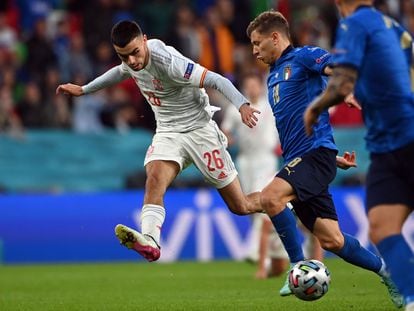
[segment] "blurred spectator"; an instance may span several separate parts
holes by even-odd
[[[137,118],[137,122],[134,126],[145,128],[154,132],[156,127],[155,117],[150,104],[148,104],[143,96],[139,90],[134,80],[132,79],[126,79],[116,86],[122,88],[129,94],[130,101],[130,105],[134,108],[134,113]]]
[[[71,38],[70,43],[70,48],[68,58],[68,62],[65,67],[64,74],[62,77],[62,81],[71,81],[76,74],[83,76],[88,81],[93,78],[94,70],[92,63],[85,49],[84,40],[83,36],[79,33],[74,33]]]
[[[81,15],[83,16],[83,31],[84,41],[86,45],[86,49],[92,59],[96,58],[96,47],[102,42],[108,42],[108,33],[110,33],[113,23],[113,15],[112,0],[91,0],[89,1],[85,1],[84,8]]]
[[[101,113],[107,103],[106,91],[104,90],[102,91],[93,93],[78,97],[73,98],[73,121],[72,125],[75,132],[84,133],[90,133],[97,134],[102,132],[104,128],[104,125],[101,120]],[[82,85],[87,81],[81,76],[75,76],[74,83]]]
[[[30,35],[26,43],[27,51],[27,56],[25,64],[25,67],[29,76],[29,79],[36,81],[39,85],[43,85],[46,72],[48,68],[57,66],[57,59],[55,54],[51,43],[47,36],[46,20],[44,18],[36,19],[34,31],[32,35]]]
[[[223,22],[217,7],[213,6],[208,8],[205,16],[206,18],[198,27],[201,38],[201,44],[202,48],[199,60],[200,64],[210,70],[214,71],[223,75],[231,80],[234,80],[234,47],[235,43],[234,38],[228,27]]]
[[[52,44],[53,50],[56,56],[59,67],[60,72],[63,79],[68,79],[70,78],[67,72],[68,70],[69,55],[70,43],[70,28],[69,21],[67,16],[64,12],[60,11],[54,11],[52,15],[48,17],[47,24],[47,32],[49,37]]]
[[[236,1],[232,0],[217,0],[216,5],[224,25],[226,25],[230,30],[234,37],[234,40],[238,43],[248,44],[250,43],[245,31],[247,27],[250,22],[251,18],[249,14],[236,14],[242,12],[249,12],[250,8],[249,0],[240,0]]]
[[[134,20],[134,17],[132,13],[133,11],[133,0],[113,0],[114,6],[114,11],[112,23],[115,24],[120,21],[125,20]]]
[[[114,66],[113,55],[113,49],[111,45],[107,41],[103,41],[99,42],[95,49],[95,55],[94,60],[93,58],[95,72],[94,75],[100,75]]]
[[[17,6],[19,10],[20,14],[22,30],[24,35],[28,35],[36,28],[36,24],[39,19],[44,19],[51,13],[53,9],[56,9],[62,4],[63,0],[16,0]]]
[[[173,18],[175,3],[169,0],[155,0],[151,1],[143,1],[135,5],[134,11],[136,19],[144,30],[145,28],[149,38],[156,37],[161,40],[165,41]]]
[[[177,8],[175,12],[175,16],[170,28],[170,32],[166,40],[166,44],[173,46],[180,52],[185,56],[198,62],[202,48],[199,34],[195,27],[195,14],[189,6],[185,5],[182,5]]]
[[[17,111],[20,116],[22,121],[25,128],[43,128],[48,126],[46,110],[43,102],[40,89],[38,84],[34,81],[31,81],[26,84],[26,86],[23,99],[17,104]]]
[[[59,71],[55,68],[49,68],[46,75],[45,82],[45,86],[42,91],[43,95],[43,103],[45,111],[46,116],[46,120],[48,127],[59,128],[69,128],[71,124],[71,112],[68,103],[68,99],[62,95],[56,96],[55,91],[61,80]]]
[[[145,26],[149,37],[157,36],[178,49],[182,53],[208,68],[224,75],[237,85],[245,74],[254,71],[260,74],[268,69],[251,55],[251,47],[245,32],[249,20],[261,12],[271,8],[281,11],[290,20],[294,42],[298,45],[315,45],[330,49],[338,18],[333,0],[311,0],[307,1],[291,0],[191,0],[151,0],[145,1],[123,0],[2,0],[0,4],[0,88],[7,88],[14,102],[19,104],[19,109],[23,107],[24,116],[23,121],[35,126],[66,127],[72,125],[72,108],[78,110],[72,103],[55,97],[50,91],[52,82],[66,82],[81,76],[88,81],[119,62],[108,40],[108,34],[114,23],[122,19],[135,19]],[[100,94],[98,106],[104,111],[104,122],[107,111],[112,118],[109,123],[120,128],[143,127],[153,130],[155,125],[152,111],[132,81],[127,80],[119,85],[128,93],[128,104],[116,105],[117,109],[111,110],[112,96],[122,93],[118,90],[111,95],[104,93]],[[375,5],[397,19],[414,35],[414,2],[410,0],[375,0]],[[337,126],[362,126],[360,112],[340,105],[331,112],[332,123]],[[33,94],[33,82],[42,94],[39,105],[29,105],[30,109],[25,106],[29,101],[26,93]],[[223,99],[212,94],[212,103],[223,107]],[[219,122],[223,112],[215,114],[215,119]],[[27,116],[25,110],[34,111],[34,116]],[[28,92],[23,91],[28,80]],[[98,119],[94,124],[100,124],[102,120]],[[35,122],[36,117],[41,118]]]
[[[20,119],[15,110],[14,104],[12,96],[10,89],[4,87],[0,89],[0,133],[4,133],[9,136],[16,138],[23,138],[24,133],[22,123]]]
[[[104,124],[110,127],[115,128],[118,132],[122,133],[126,133],[130,130],[132,126],[136,126],[138,123],[138,116],[134,108],[131,104],[131,100],[129,95],[127,91],[121,87],[115,86],[111,89],[109,101],[102,113],[102,117]]]
[[[14,52],[17,46],[17,32],[11,27],[7,24],[7,18],[6,13],[0,12],[0,48],[4,48],[10,52]]]

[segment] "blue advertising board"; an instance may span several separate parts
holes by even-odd
[[[114,233],[115,224],[121,223],[138,229],[143,191],[130,192],[48,195],[0,195],[0,260],[4,263],[86,262],[97,261],[111,261],[142,260],[137,254],[119,245]],[[250,218],[233,215],[228,210],[217,191],[213,189],[194,189],[192,190],[169,190],[165,198],[165,203],[167,214],[162,230],[162,255],[160,261],[193,260],[205,261],[219,259],[243,259],[253,238],[250,229]],[[363,190],[359,188],[352,189],[334,188],[332,192],[337,207],[341,227],[344,231],[354,235],[359,239],[362,245],[369,246],[367,221],[363,201]],[[414,216],[405,225],[404,232],[411,246],[414,247]]]

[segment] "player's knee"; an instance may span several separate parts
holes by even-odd
[[[280,213],[285,207],[285,204],[283,200],[283,197],[276,192],[273,192],[264,190],[261,195],[260,202],[262,207],[267,213],[271,215]]]
[[[375,244],[377,244],[381,241],[388,236],[400,233],[401,231],[399,227],[394,225],[390,221],[384,222],[385,221],[381,218],[370,217],[369,220],[369,237],[371,241]]]
[[[344,244],[344,239],[342,235],[343,234],[337,233],[339,234],[333,234],[329,236],[319,237],[318,237],[321,247],[325,250],[332,252],[336,252],[342,249]]]
[[[377,223],[370,223],[369,232],[369,237],[373,244],[374,242],[375,246],[377,244],[381,241],[387,236],[389,235],[388,232],[385,231],[384,228]]]
[[[145,182],[146,195],[151,196],[162,196],[166,193],[166,188],[163,184],[159,175],[153,174],[147,176],[146,183]]]

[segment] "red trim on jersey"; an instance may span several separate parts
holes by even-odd
[[[204,84],[204,80],[208,70],[206,69],[204,69],[204,70],[201,77],[199,87],[201,88],[205,87],[202,85]]]

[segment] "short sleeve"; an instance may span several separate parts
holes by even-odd
[[[311,71],[323,74],[324,68],[331,63],[331,54],[322,48],[309,46],[305,46],[301,51],[300,55],[299,60],[305,67]]]
[[[366,44],[366,40],[368,35],[364,27],[359,23],[354,21],[344,20],[338,26],[337,33],[337,37],[335,47],[333,55],[333,66],[344,65],[349,65],[359,69],[363,58]]]

